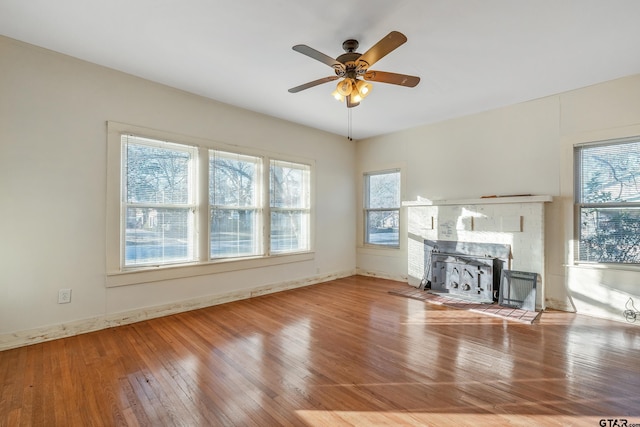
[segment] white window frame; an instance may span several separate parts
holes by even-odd
[[[236,258],[245,257],[260,256],[268,252],[264,245],[263,226],[264,222],[263,213],[263,190],[264,182],[263,178],[264,160],[261,156],[241,154],[224,150],[210,149],[208,152],[209,160],[216,158],[227,158],[233,160],[240,160],[244,157],[244,161],[254,160],[255,168],[255,173],[253,185],[253,199],[251,204],[241,205],[225,203],[215,204],[212,203],[209,196],[209,219],[208,223],[210,236],[212,232],[211,225],[211,219],[215,212],[232,212],[240,210],[249,211],[253,212],[253,229],[256,234],[252,239],[252,253],[237,255]],[[216,257],[212,256],[211,238],[208,238],[208,251],[210,259],[214,260],[234,258],[234,256],[227,254],[222,254]],[[211,173],[210,165],[207,172]],[[208,187],[208,194],[212,190]]]
[[[365,247],[387,249],[400,249],[401,244],[400,229],[402,223],[401,214],[402,173],[400,168],[392,168],[394,169],[389,169],[366,172],[363,175],[363,230],[363,236],[362,240]],[[398,241],[396,245],[379,244],[368,242],[368,223],[369,213],[377,211],[397,211],[398,221]],[[370,195],[369,180],[371,176],[388,174],[395,173],[399,174],[399,186],[398,190],[399,194],[398,206],[393,206],[378,208],[369,208],[370,201],[369,199]]]
[[[261,150],[244,148],[200,138],[193,137],[111,121],[107,125],[107,178],[106,201],[106,286],[111,287],[151,282],[270,266],[275,265],[312,260],[314,256],[315,204],[315,161],[306,158],[282,155]],[[269,194],[269,165],[271,159],[307,165],[310,171],[310,190],[309,241],[308,250],[286,253],[271,254],[268,245],[270,233],[269,220],[264,220],[261,229],[262,234],[261,243],[264,249],[260,255],[247,257],[209,259],[209,210],[208,180],[209,176],[209,150],[219,150],[242,155],[257,156],[263,159],[261,182],[262,217],[266,219],[270,218]],[[194,211],[196,216],[194,233],[196,258],[191,262],[167,265],[124,267],[123,258],[124,239],[122,220],[122,148],[121,137],[128,134],[192,147],[197,151],[196,180],[196,197]]]
[[[269,198],[270,220],[269,218],[270,227],[273,222],[273,215],[279,213],[296,212],[300,217],[301,228],[305,230],[301,237],[302,243],[304,246],[304,250],[310,249],[311,221],[310,223],[311,213],[311,169],[310,165],[297,162],[291,162],[278,159],[270,159],[269,166],[269,171],[270,177],[269,182],[270,196],[272,195],[273,189],[272,185],[273,181],[271,177],[272,172],[272,168],[277,167],[293,169],[297,169],[307,174],[301,183],[301,205],[297,206],[293,204],[285,206],[275,206],[272,197]],[[289,253],[295,252],[297,250],[285,249],[277,249],[273,247],[273,230],[269,229],[269,252],[274,255],[279,254],[283,255]]]
[[[595,264],[608,265],[620,267],[624,266],[639,267],[640,263],[625,262],[619,261],[599,261],[585,260],[581,259],[580,249],[582,232],[582,211],[585,209],[624,209],[628,208],[634,210],[640,209],[640,202],[619,202],[613,201],[595,202],[586,202],[583,200],[582,187],[582,173],[583,167],[582,156],[583,150],[595,147],[614,146],[618,146],[630,143],[636,143],[640,142],[640,136],[636,136],[584,143],[574,145],[574,240],[575,244],[574,251],[574,262],[576,265],[583,264]]]
[[[188,212],[187,231],[187,261],[165,261],[161,265],[179,264],[196,260],[198,256],[194,241],[195,233],[194,214],[196,210],[196,194],[197,170],[196,166],[197,156],[197,147],[151,139],[136,137],[132,135],[123,135],[123,138],[131,138],[131,141],[120,141],[125,146],[131,144],[180,152],[188,154],[189,158],[187,174],[188,183],[187,194],[187,201],[183,203],[170,203],[163,200],[153,202],[129,201],[126,195],[127,189],[126,182],[128,169],[123,166],[121,170],[122,199],[121,206],[121,240],[122,244],[121,255],[121,266],[126,269],[134,269],[158,264],[150,261],[141,261],[140,263],[127,265],[126,253],[127,214],[128,208],[147,210],[177,209]],[[127,154],[123,146],[122,161],[123,165],[127,163]]]

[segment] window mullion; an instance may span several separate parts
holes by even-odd
[[[202,147],[198,147],[198,154],[197,168],[196,172],[197,178],[196,182],[195,219],[196,228],[195,233],[196,258],[201,262],[208,261],[210,256],[209,245],[210,227],[209,220],[210,216],[209,197],[209,149]]]
[[[262,247],[263,251],[267,256],[271,256],[271,222],[272,212],[270,192],[271,178],[271,159],[266,156],[263,160],[261,179],[262,178],[261,186],[262,192],[262,209],[263,213],[262,220]]]

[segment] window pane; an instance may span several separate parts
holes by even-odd
[[[581,203],[632,202],[640,202],[640,141],[626,143],[580,147],[581,175],[580,179]]]
[[[392,246],[399,246],[399,210],[386,210],[384,211],[366,211],[366,221],[367,227],[365,239],[365,243]]]
[[[271,217],[271,251],[277,253],[309,250],[309,213],[292,210],[290,211],[284,211],[272,212]]]
[[[400,206],[400,172],[387,173],[366,175],[368,179],[368,183],[367,187],[368,193],[368,208],[374,209],[379,208],[396,208]]]
[[[282,161],[272,160],[270,164],[270,201],[271,207],[279,210],[271,212],[271,223],[270,246],[272,253],[277,253],[305,251],[310,249],[310,226],[309,221],[310,215],[308,210],[310,206],[310,166]]]
[[[123,135],[121,139],[123,146],[124,173],[123,194],[125,206],[123,222],[125,226],[124,247],[124,266],[156,265],[190,261],[194,260],[193,230],[194,219],[193,210],[191,206],[193,190],[192,167],[195,154],[193,148],[151,139],[128,135]],[[184,205],[184,208],[176,208],[175,205]]]
[[[189,203],[189,167],[192,153],[184,150],[172,149],[135,143],[147,141],[142,138],[123,136],[126,148],[126,171],[125,184],[126,192],[125,196],[128,203],[150,203],[173,204],[184,204]]]
[[[640,208],[582,208],[580,212],[581,225],[580,230],[580,244],[579,257],[580,261],[586,261],[616,263],[640,263]]]
[[[271,161],[270,172],[270,196],[271,206],[279,208],[309,208],[310,202],[310,187],[309,183],[310,175],[310,166],[299,164],[280,161]]]
[[[209,199],[211,204],[215,206],[240,207],[257,206],[257,200],[256,177],[258,176],[259,158],[255,157],[217,151],[213,151],[210,156],[209,165]]]
[[[211,236],[210,237],[210,254],[211,258],[233,257],[244,256],[257,255],[261,252],[259,242],[257,230],[257,213],[253,210],[229,209],[212,209],[210,221]]]
[[[191,234],[192,214],[190,209],[161,209],[155,208],[129,207],[126,211],[125,256],[125,266],[152,264],[162,264],[188,261],[193,259],[192,246],[190,238]]]
[[[400,190],[400,171],[378,173],[365,174],[365,232],[364,243],[370,244],[399,247],[399,234]]]
[[[578,260],[608,263],[640,263],[640,254],[638,249],[640,242],[640,182],[640,140],[636,138],[605,142],[595,145],[576,146],[577,176],[577,221],[579,221],[579,241]]]

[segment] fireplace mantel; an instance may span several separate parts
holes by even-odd
[[[502,196],[468,199],[456,199],[438,200],[432,201],[428,200],[406,201],[402,201],[402,206],[408,207],[419,206],[435,206],[458,205],[469,205],[492,204],[526,203],[537,203],[552,202],[552,196],[546,195],[539,195],[537,196]]]

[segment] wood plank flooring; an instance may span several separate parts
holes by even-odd
[[[627,424],[640,423],[640,326],[607,321],[567,313],[545,312],[531,326],[388,294],[403,284],[381,279],[355,276],[330,282],[35,345],[0,352],[0,426],[300,426],[447,425],[470,426],[523,425],[599,426],[601,419],[627,419]]]

